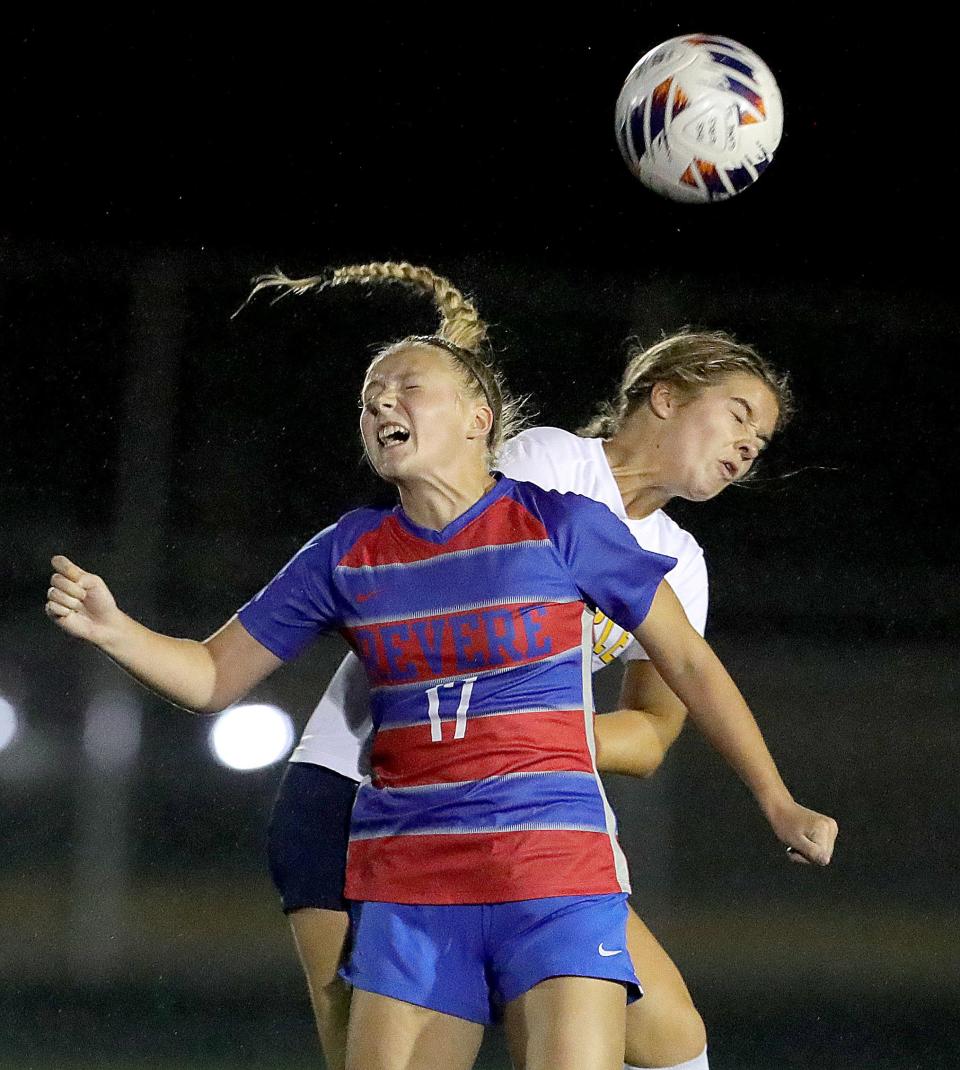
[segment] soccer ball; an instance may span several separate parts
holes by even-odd
[[[627,165],[646,187],[675,201],[701,203],[727,199],[751,186],[770,163],[781,138],[783,123],[783,101],[771,70],[755,53],[729,38],[699,34],[672,38],[646,53],[629,73],[616,103],[616,136]]]

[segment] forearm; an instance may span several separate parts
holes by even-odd
[[[203,714],[217,712],[244,695],[282,663],[280,659],[248,633],[235,615],[204,642],[175,638],[152,631],[122,612],[102,578],[81,568],[60,553],[50,561],[55,569],[47,595],[44,613],[69,635],[92,643],[140,683],[176,704]]]
[[[230,703],[218,694],[216,664],[205,644],[194,640],[175,638],[152,631],[125,614],[120,612],[109,634],[95,644],[116,663],[141,684],[177,705],[196,712],[207,713],[215,712]]]

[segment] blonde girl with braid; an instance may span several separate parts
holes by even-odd
[[[375,728],[369,770],[352,805],[345,895],[351,904],[352,946],[342,977],[353,985],[345,1063],[352,1068],[440,1066],[468,1070],[487,1024],[502,1010],[517,1064],[575,1070],[616,1070],[625,1055],[625,1006],[640,994],[628,943],[626,868],[597,771],[589,666],[594,606],[618,620],[649,654],[659,682],[633,718],[641,723],[663,699],[668,721],[685,705],[699,728],[747,784],[775,833],[799,861],[828,863],[837,829],[833,820],[797,805],[783,783],[742,696],[689,620],[665,577],[679,564],[676,557],[643,549],[611,508],[585,495],[550,491],[490,470],[490,460],[516,413],[487,352],[449,340],[446,319],[438,335],[405,338],[375,356],[363,382],[361,428],[365,451],[376,472],[399,490],[400,505],[391,510],[358,509],[316,535],[261,592],[204,643],[161,636],[120,612],[102,579],[57,555],[45,611],[64,631],[92,642],[147,686],[186,708],[213,713],[239,698],[323,631],[340,629],[365,667]],[[649,396],[657,419],[669,424],[683,408],[710,447],[694,460],[689,429],[656,439],[676,446],[695,497],[707,497],[712,483],[744,476],[778,416],[742,383],[722,381],[689,395]],[[292,854],[311,855],[335,837],[335,793],[327,790],[318,812],[312,785],[301,782],[291,795],[302,835]],[[395,278],[444,292],[455,317],[465,306],[425,271],[379,264],[352,273],[354,282]],[[294,281],[277,276],[259,283],[299,290],[335,285],[333,276]],[[718,413],[733,402],[744,428],[732,439]],[[484,332],[470,305],[458,338],[476,341]],[[280,872],[296,893],[314,876]],[[641,500],[637,464],[626,467],[634,500]],[[717,386],[724,401],[701,402]]]
[[[505,433],[496,466],[506,474],[550,489],[584,494],[606,504],[629,528],[641,546],[678,558],[667,578],[695,629],[704,633],[708,600],[707,572],[701,547],[661,509],[673,497],[706,501],[731,484],[749,478],[757,455],[792,416],[794,405],[788,381],[750,347],[721,332],[680,331],[648,347],[634,345],[615,394],[576,435],[550,426]],[[349,811],[357,784],[368,771],[367,748],[372,729],[366,678],[355,655],[348,654],[312,715],[282,779],[270,826],[268,859],[306,976],[323,1051],[330,1067],[343,1067],[350,993],[338,972],[347,943],[348,917],[342,896]],[[598,612],[594,627],[593,670],[597,671],[622,656],[625,666],[618,709],[595,720],[598,769],[646,778],[654,773],[683,726],[687,711],[662,680],[632,635]],[[628,946],[646,994],[626,1010],[626,1066],[707,1068],[705,1027],[678,969],[632,908],[628,924]],[[370,285],[376,280],[402,282],[431,296],[440,317],[437,336],[475,351],[486,342],[487,331],[474,306],[445,278],[410,264],[381,263],[340,269],[332,274],[293,280],[280,274],[262,276],[252,293],[303,294],[352,281]],[[328,816],[339,813],[340,841],[330,840]],[[510,1044],[519,1067],[521,1042],[512,1035]]]

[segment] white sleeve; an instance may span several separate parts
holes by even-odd
[[[370,711],[368,679],[359,659],[351,652],[344,658],[310,718],[299,743],[290,757],[290,761],[320,765],[360,782],[369,772],[369,750],[373,729]]]
[[[696,552],[683,559],[665,578],[679,599],[690,622],[700,635],[704,635],[708,608],[709,594],[708,576],[702,549],[697,544]],[[622,656],[625,661],[648,659],[647,654],[638,642],[633,642],[624,651]]]
[[[521,432],[502,445],[494,467],[513,480],[532,482],[546,490],[573,490],[569,473],[569,445],[567,440],[571,434],[560,429],[545,427],[534,427]]]

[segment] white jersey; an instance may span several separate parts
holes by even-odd
[[[627,518],[623,502],[600,439],[582,438],[559,428],[539,427],[522,432],[503,446],[496,468],[512,479],[532,482],[547,490],[581,494],[603,503],[628,526],[638,543],[646,549],[676,558],[678,563],[665,577],[678,597],[693,627],[703,635],[708,605],[708,582],[702,549],[693,537],[659,509],[642,519]],[[358,658],[348,653],[309,720],[290,761],[321,765],[359,781],[368,773],[367,754],[372,728],[369,711],[367,679]],[[620,655],[629,661],[648,657],[631,634],[599,613],[595,620],[594,672]]]
[[[533,482],[544,489],[581,494],[604,504],[627,525],[637,542],[645,549],[676,558],[678,563],[665,577],[675,592],[692,624],[700,634],[704,634],[708,601],[708,581],[702,550],[695,538],[659,509],[640,520],[628,517],[600,438],[584,438],[558,428],[540,427],[523,432],[508,442],[501,452],[498,467],[513,479]],[[631,634],[620,628],[602,614],[598,614],[595,623],[594,672],[622,654],[627,660],[646,659],[646,654]]]

